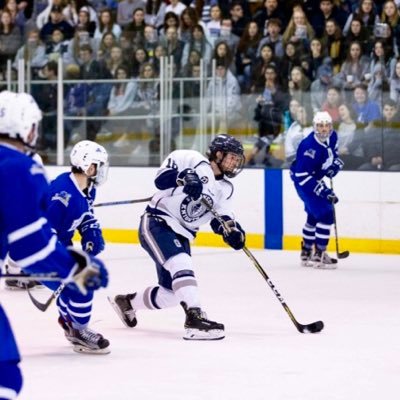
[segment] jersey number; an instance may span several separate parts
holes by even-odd
[[[178,168],[177,164],[175,162],[172,158],[168,158],[167,163],[167,168],[169,168],[177,170]]]

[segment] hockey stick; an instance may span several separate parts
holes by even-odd
[[[16,279],[24,282],[39,281],[50,281],[59,282],[63,280],[63,278],[56,276],[58,275],[50,274],[36,274],[32,275],[12,274],[2,274],[1,273],[0,278],[9,279]]]
[[[335,207],[334,203],[332,201],[333,213],[334,224],[335,238],[336,252],[338,259],[343,259],[348,257],[350,253],[347,250],[342,252],[339,251],[338,235],[337,224],[336,214]],[[334,179],[330,178],[330,182],[331,190],[334,191],[333,186],[333,180]]]
[[[263,277],[278,299],[294,324],[300,333],[316,333],[320,332],[324,328],[324,324],[322,321],[318,321],[308,324],[304,325],[298,322],[291,311],[283,298],[276,288],[272,281],[270,279],[267,274],[254,256],[247,247],[243,247],[244,253],[249,257],[253,264]],[[222,225],[227,233],[228,233],[231,229],[221,217],[207,201],[206,199],[202,198],[202,202],[214,216]]]
[[[127,200],[110,202],[106,202],[95,204],[94,207],[112,206],[117,205],[133,204],[138,203],[150,201],[152,199],[152,195],[151,197],[141,199]]]
[[[28,295],[32,302],[40,311],[45,312],[49,307],[52,304],[53,300],[57,299],[66,286],[71,283],[75,283],[81,293],[86,294],[87,290],[84,284],[87,279],[91,276],[97,275],[97,269],[93,267],[85,267],[82,271],[75,275],[76,268],[72,268],[69,275],[65,279],[59,278],[58,281],[62,281],[59,286],[51,295],[46,302],[42,303],[40,302],[31,294],[30,289],[27,288]],[[49,280],[45,278],[41,281],[46,281]]]

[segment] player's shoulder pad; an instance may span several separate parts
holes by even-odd
[[[18,179],[28,175],[35,176],[39,175],[43,176],[47,179],[43,166],[34,161],[32,158],[22,153],[16,153],[14,157],[10,157],[7,161],[7,170],[12,172],[13,176],[18,176]]]

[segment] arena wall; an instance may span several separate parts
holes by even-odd
[[[400,195],[399,174],[386,172],[363,172],[343,171],[334,180],[334,189],[340,200],[336,207],[340,251],[347,250],[354,252],[400,253]],[[294,250],[300,248],[301,232],[305,219],[305,214],[302,203],[297,196],[287,170],[246,169],[234,180],[235,188],[234,204],[237,218],[246,230],[248,247],[253,248],[285,249]],[[156,190],[152,182],[157,168],[111,167],[109,173],[109,179],[98,191],[96,202],[128,200],[149,197]],[[104,230],[106,240],[111,242],[130,243],[138,243],[137,230],[140,218],[146,203],[137,204],[102,207],[97,208],[96,212]],[[211,246],[225,246],[219,237],[211,233],[211,229],[207,226],[199,233],[194,245]],[[50,179],[69,168],[47,167]],[[332,228],[330,249],[335,250],[334,231]]]

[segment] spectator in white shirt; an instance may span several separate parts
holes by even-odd
[[[186,8],[186,5],[181,2],[178,0],[170,0],[170,4],[166,6],[165,13],[170,12],[174,12],[179,18],[181,14]]]

